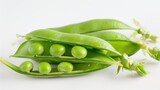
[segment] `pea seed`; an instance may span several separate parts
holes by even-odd
[[[50,54],[53,56],[57,57],[63,55],[65,52],[65,47],[63,45],[57,44],[53,44],[50,48]]]
[[[57,68],[59,72],[71,72],[73,69],[73,65],[71,63],[67,62],[61,62],[58,66]]]
[[[50,73],[52,69],[51,65],[47,62],[42,62],[38,65],[38,69],[41,74],[46,74]]]
[[[28,48],[28,52],[32,55],[41,55],[44,51],[44,50],[43,46],[39,43],[34,43]]]
[[[71,53],[74,57],[79,58],[83,58],[87,56],[87,49],[81,46],[74,46],[71,51]]]
[[[22,63],[19,67],[21,71],[26,72],[30,72],[33,68],[33,66],[32,62],[28,61],[26,61]]]

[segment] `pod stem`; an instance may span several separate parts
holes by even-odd
[[[159,61],[160,61],[160,48],[156,47],[150,48],[149,46],[146,50],[146,51],[149,55],[151,57]]]
[[[155,47],[151,48],[147,45],[148,42],[147,41],[149,40],[155,43],[158,41],[158,36],[152,34],[144,27],[136,20],[134,18],[133,21],[137,27],[138,27],[140,28],[135,31],[137,32],[135,32],[130,36],[133,37],[136,39],[136,43],[137,41],[140,45],[141,43],[141,47],[144,54],[146,57],[146,53],[150,55],[149,56],[159,61],[160,61],[160,48]],[[136,35],[139,34],[142,36],[142,39],[137,38]]]
[[[158,36],[152,34],[144,27],[140,24],[137,20],[133,19],[134,24],[140,29],[135,30],[137,31],[133,33],[132,36],[133,37],[134,37],[138,34],[140,34],[142,37],[142,41],[146,42],[144,41],[149,40],[153,42],[154,43],[156,43],[158,40]]]
[[[160,48],[158,47],[154,47],[152,48],[147,45],[144,43],[142,45],[141,43],[141,48],[144,55],[147,56],[146,54],[147,54],[152,58],[157,60],[160,61]]]
[[[130,59],[129,61],[129,58],[127,54],[122,54],[124,55],[120,58],[121,64],[124,66],[118,66],[117,71],[117,75],[119,73],[120,69],[125,69],[131,71],[136,71],[138,75],[139,74],[140,76],[144,76],[148,74],[148,72],[145,67],[144,64],[144,62],[139,62],[141,63],[131,61]]]

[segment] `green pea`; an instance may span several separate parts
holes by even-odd
[[[28,48],[28,52],[33,55],[39,55],[43,54],[44,50],[44,47],[39,43],[34,43]]]
[[[59,72],[71,72],[73,69],[73,65],[71,63],[67,62],[61,62],[58,66],[57,68]]]
[[[50,48],[50,54],[53,56],[57,57],[63,55],[65,52],[65,47],[63,45],[57,44],[53,44]]]
[[[74,57],[79,58],[83,58],[87,56],[87,49],[81,46],[74,46],[71,51],[71,53]]]
[[[52,69],[51,65],[47,62],[42,62],[38,65],[38,69],[41,74],[46,74],[50,73]]]
[[[33,63],[29,61],[26,61],[22,63],[19,67],[21,71],[26,72],[30,72],[33,68]]]

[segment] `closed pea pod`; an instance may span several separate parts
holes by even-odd
[[[94,36],[105,40],[106,41],[114,41],[119,40],[117,41],[122,40],[131,41],[128,37],[118,32],[108,31],[99,31],[95,32],[85,33],[85,35]]]
[[[108,41],[114,48],[122,54],[126,53],[126,54],[130,55],[129,56],[134,54],[138,51],[140,50],[142,45],[138,43],[130,41],[121,40],[117,41],[119,40],[115,41]],[[111,56],[117,56],[117,55],[111,52],[108,52],[108,55]]]
[[[48,29],[57,30],[61,32],[72,33],[84,33],[95,32],[105,30],[131,30],[135,31],[135,35],[134,36],[137,34],[143,35],[142,36],[142,37],[144,40],[149,39],[154,42],[157,42],[157,38],[159,38],[157,36],[153,35],[149,32],[141,25],[140,24],[139,22],[134,19],[133,21],[136,26],[139,27],[138,29],[128,25],[121,21],[113,19],[95,19],[93,20],[89,20],[84,22],[68,25],[60,27],[54,28],[50,28]]]
[[[104,30],[117,30],[121,29],[126,30],[134,30],[136,29],[118,20],[112,19],[95,19],[93,20],[89,20],[84,22],[73,24],[60,27],[54,28],[50,28],[48,29],[57,30],[61,32],[72,33],[86,33],[99,31]]]
[[[94,36],[105,40],[109,42],[116,50],[122,54],[127,53],[125,54],[132,55],[138,51],[142,48],[142,45],[139,43],[131,41],[129,38],[122,34],[117,32],[109,31],[100,31],[96,32],[86,33],[86,35]],[[112,56],[117,56],[117,55],[111,52],[108,52],[107,55]]]

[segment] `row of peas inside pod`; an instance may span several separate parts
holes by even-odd
[[[35,43],[36,42],[31,42],[30,47],[29,45],[28,50],[24,50],[28,53],[29,56],[37,57],[43,55],[45,56],[53,56],[53,58],[55,57],[59,58],[57,57],[60,57],[65,54],[66,48],[64,45],[58,44],[54,44],[52,45],[48,48],[44,48],[42,44],[37,42]],[[85,58],[87,55],[87,49],[81,46],[75,46],[71,48],[71,53],[74,58]],[[60,72],[71,72],[73,69],[73,65],[71,63],[67,62],[60,62],[57,67],[57,70]],[[41,62],[38,66],[38,71],[42,74],[47,74],[51,72],[52,71],[52,67],[51,67],[50,63],[46,62]],[[29,61],[27,61],[23,63],[20,66],[20,70],[24,72],[30,72],[33,68],[33,63]],[[45,52],[49,52],[49,54],[47,55],[47,54],[45,55],[44,52],[45,50],[49,50]],[[68,52],[67,52],[68,54],[70,53]]]
[[[51,72],[52,70],[52,65],[51,67],[50,63],[46,62],[43,62],[39,63],[38,67],[38,71],[42,74],[47,74]],[[71,72],[73,69],[73,65],[71,63],[67,62],[60,62],[62,63],[58,64],[57,69],[59,72]],[[21,71],[24,72],[31,72],[33,68],[33,63],[29,61],[26,61],[24,62],[19,66]]]
[[[51,77],[68,76],[72,76],[81,75],[96,71],[101,70],[110,66],[114,64],[118,66],[117,73],[119,72],[121,68],[126,70],[133,71],[137,72],[139,75],[144,76],[149,72],[145,69],[144,62],[139,62],[131,61],[129,57],[133,55],[141,49],[147,53],[153,58],[160,61],[160,49],[150,48],[144,43],[148,40],[155,42],[157,41],[157,36],[151,34],[144,29],[138,22],[134,20],[134,22],[139,28],[135,28],[124,23],[118,20],[112,19],[94,19],[96,20],[91,20],[83,22],[68,25],[60,27],[43,29],[35,30],[29,33],[24,36],[19,36],[26,39],[18,48],[14,55],[10,55],[13,57],[20,58],[27,58],[39,62],[37,70],[33,70],[33,65],[31,61],[27,61],[18,66],[15,65],[0,57],[0,62],[7,66],[13,70],[21,74],[37,77]],[[142,40],[137,38],[139,40],[133,40],[122,34],[111,30],[121,30],[128,31],[130,30],[135,32],[133,36],[135,39],[136,34],[140,34],[143,38]],[[54,65],[56,67],[51,67]]]
[[[44,43],[40,42],[38,43],[37,41],[35,44],[35,41],[32,41],[28,43],[30,43],[30,44],[28,48],[28,50],[26,50],[26,53],[30,56],[40,56],[42,55],[47,56],[60,57],[65,54],[72,54],[73,57],[78,58],[85,58],[87,55],[87,49],[81,46],[77,46],[71,47],[67,46],[67,50],[71,49],[69,53],[69,50],[67,53],[66,51],[66,47],[63,45],[59,44],[55,44],[51,45],[51,43],[49,42],[48,44],[50,44],[50,45],[46,45],[50,47],[47,47],[43,48],[45,47],[41,44],[45,44],[43,45],[47,44],[47,43],[48,42],[42,42]],[[18,52],[17,53],[18,55]]]

